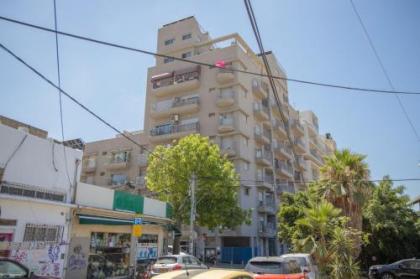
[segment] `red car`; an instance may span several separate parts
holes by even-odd
[[[298,262],[294,260],[284,260],[277,257],[258,257],[250,260],[246,266],[246,270],[254,273],[254,279],[309,279],[308,272],[304,269],[302,269]]]
[[[254,279],[308,279],[307,274],[303,273],[295,273],[293,274],[256,274],[254,277]]]

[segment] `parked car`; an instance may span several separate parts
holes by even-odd
[[[246,271],[254,273],[254,278],[257,279],[309,279],[308,274],[301,268],[300,264],[297,260],[289,259],[284,260],[280,257],[256,257],[249,260],[245,268]]]
[[[319,278],[319,272],[318,267],[315,262],[315,261],[311,255],[306,253],[295,253],[291,254],[285,254],[280,256],[280,258],[286,261],[294,261],[298,262],[301,268],[307,275],[309,279],[315,279]]]
[[[193,256],[186,254],[182,253],[178,255],[170,255],[159,257],[156,262],[152,267],[151,275],[153,276],[170,271],[179,270],[208,269],[209,267],[201,262]]]
[[[247,272],[235,270],[222,269],[206,270],[200,269],[202,270],[187,270],[181,270],[169,272],[153,277],[153,279],[253,279],[253,275]]]
[[[0,258],[0,279],[6,278],[9,279],[22,279],[26,278],[33,279],[43,279],[54,278],[52,277],[43,277],[35,275],[28,268],[22,264],[16,261],[6,258]]]
[[[404,259],[406,260],[401,260],[391,264],[385,265],[374,265],[369,268],[369,279],[393,279],[420,278],[420,259]]]

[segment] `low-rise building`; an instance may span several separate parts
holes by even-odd
[[[67,250],[70,239],[69,234],[69,223],[71,219],[71,209],[75,206],[72,202],[75,192],[75,185],[79,178],[82,156],[82,151],[65,146],[61,143],[46,137],[45,132],[40,136],[31,134],[26,125],[11,127],[0,124],[0,167],[1,171],[0,180],[0,256],[10,257],[22,263],[39,275],[58,277],[63,277]]]

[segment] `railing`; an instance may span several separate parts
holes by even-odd
[[[297,128],[298,129],[303,130],[303,126],[300,124],[298,120],[293,120],[292,125],[293,126]]]
[[[226,91],[222,92],[219,92],[218,97],[220,99],[229,99],[234,98],[235,92],[233,91]]]
[[[322,159],[317,150],[313,149],[310,149],[310,153],[318,160],[322,162]]]
[[[256,158],[259,159],[265,159],[269,161],[270,162],[271,162],[273,157],[272,158],[272,153],[269,151],[267,151],[263,149],[257,149],[256,152]]]
[[[234,118],[232,117],[228,117],[224,118],[220,118],[219,121],[219,125],[233,125],[234,123]]]
[[[153,128],[150,133],[151,133],[151,136],[157,136],[182,132],[193,131],[198,131],[199,129],[199,122],[195,122],[195,123],[182,124],[176,125],[167,125]]]
[[[299,145],[303,148],[305,148],[305,145],[302,139],[300,138],[296,138],[294,142],[296,145]]]
[[[252,84],[252,88],[253,90],[257,90],[261,89],[268,94],[269,90],[269,87],[267,83],[261,80],[257,79],[253,79]]]
[[[282,161],[278,161],[276,164],[276,168],[282,170],[291,174],[293,174],[293,166]]]
[[[254,105],[254,111],[257,112],[263,112],[267,114],[268,116],[269,114],[269,108],[261,103],[260,103],[255,102]]]
[[[157,89],[163,87],[169,86],[174,84],[178,84],[189,81],[197,79],[198,80],[200,76],[200,72],[198,67],[195,70],[178,74],[176,72],[170,76],[169,77],[157,78],[153,80],[152,81],[152,85],[153,89]]]
[[[111,159],[109,163],[113,164],[122,163],[127,163],[128,161],[128,157],[123,158],[121,157],[115,157],[111,158]]]
[[[273,129],[274,128],[281,128],[281,129],[285,130],[285,124],[284,126],[283,122],[278,121],[277,119],[273,119],[272,122]]]
[[[178,107],[188,105],[195,104],[199,104],[199,98],[197,95],[196,97],[192,97],[184,99],[182,99],[175,101],[174,102],[172,106],[173,107]]]

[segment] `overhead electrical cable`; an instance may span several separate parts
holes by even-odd
[[[32,28],[65,36],[98,44],[121,49],[134,52],[141,53],[158,57],[167,58],[212,68],[217,68],[217,66],[213,64],[202,62],[192,60],[173,56],[140,49],[119,44],[96,39],[89,37],[74,34],[66,32],[59,31],[41,26],[5,17],[0,16],[0,20],[21,25]],[[420,92],[388,90],[372,88],[365,88],[353,86],[343,85],[321,82],[311,81],[299,79],[283,77],[281,76],[272,76],[272,78],[286,81],[309,85],[333,88],[362,93],[387,94],[416,95],[420,95]],[[233,71],[261,77],[269,77],[265,74],[238,69],[229,69]]]

